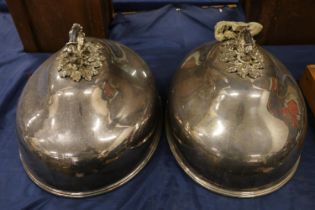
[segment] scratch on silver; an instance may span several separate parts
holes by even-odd
[[[242,79],[247,77],[255,79],[261,76],[264,68],[263,61],[263,57],[257,48],[253,36],[257,35],[262,29],[262,25],[254,22],[248,23],[228,21],[220,21],[215,27],[215,38],[223,43],[220,48],[221,52],[219,60],[228,64],[226,71],[230,73],[237,73]]]
[[[103,47],[99,44],[85,39],[85,34],[81,25],[74,23],[69,33],[69,42],[65,46],[60,54],[57,58],[58,62],[57,70],[59,71],[59,75],[64,78],[69,77],[74,81],[78,82],[82,79],[89,81],[91,80],[93,76],[98,75],[101,67],[106,59],[103,53],[102,54]]]

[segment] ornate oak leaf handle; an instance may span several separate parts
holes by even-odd
[[[242,79],[247,77],[255,79],[262,76],[263,71],[264,67],[263,62],[263,57],[257,47],[253,38],[256,35],[261,31],[263,27],[261,24],[254,22],[247,23],[241,22],[225,21],[221,21],[216,24],[215,29],[215,36],[216,40],[222,42],[221,48],[221,52],[219,56],[220,61],[226,63],[227,67],[226,71],[230,73],[237,73]]]
[[[219,21],[215,26],[215,37],[217,41],[223,41],[231,39],[235,39],[242,30],[246,29],[250,32],[251,36],[254,36],[260,33],[263,28],[264,27],[260,24],[256,22],[251,22],[247,23],[243,22],[227,21]]]
[[[90,41],[85,39],[85,34],[81,25],[74,23],[69,33],[69,42],[65,46],[61,52],[57,57],[58,64],[57,69],[61,77],[70,77],[72,80],[77,82],[81,80],[81,78],[90,81],[94,75],[98,75],[100,70],[103,65],[106,58],[105,58],[102,45],[96,42]]]

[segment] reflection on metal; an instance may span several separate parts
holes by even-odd
[[[19,138],[20,156],[24,167],[30,178],[43,189],[55,194],[68,197],[83,197],[95,195],[114,189],[128,181],[140,171],[149,160],[157,146],[160,133],[160,106],[152,75],[144,61],[128,48],[116,42],[85,37],[80,26],[74,25],[71,32],[70,41],[62,50],[53,55],[38,68],[27,83],[21,96],[17,111],[17,133]],[[60,64],[77,66],[75,71],[81,72],[84,79],[79,82],[79,77],[68,75],[74,80],[61,78],[59,70]],[[85,53],[85,47],[93,58],[76,56],[63,57],[70,46],[75,48],[75,53]],[[97,66],[97,74],[86,75],[82,72],[93,70]],[[98,56],[92,56],[96,49]]]
[[[184,60],[173,81],[170,92],[166,122],[168,140],[172,151],[178,163],[191,178],[208,189],[221,194],[237,197],[253,197],[266,194],[278,189],[286,183],[293,175],[297,168],[307,126],[306,108],[300,91],[294,79],[283,65],[273,56],[253,42],[248,36],[252,30],[239,30],[242,35],[237,32],[231,38],[244,39],[244,42],[236,41],[240,43],[250,43],[248,52],[244,44],[234,46],[233,50],[226,48],[226,42],[232,41],[230,38],[213,44],[207,43],[196,49]],[[242,66],[235,65],[238,56],[237,52],[244,52],[246,56],[250,55],[248,62],[241,57],[239,57],[253,69],[244,73]],[[226,55],[231,53],[236,60],[222,59],[222,55]],[[226,70],[232,66],[236,66],[236,75]],[[251,54],[254,48],[258,56],[253,58]],[[254,62],[257,66],[249,63]]]

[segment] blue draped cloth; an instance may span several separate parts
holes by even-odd
[[[178,4],[185,4],[196,5],[205,6],[223,4],[232,4],[237,3],[240,1],[238,0],[113,0],[113,3],[115,11],[120,11],[118,12],[125,11],[135,11],[144,10],[155,9],[166,5],[169,4],[177,5]]]
[[[54,196],[44,191],[31,182],[24,171],[19,160],[17,140],[15,129],[15,118],[17,101],[26,82],[34,71],[50,54],[25,53],[9,13],[1,13],[0,14],[0,209],[9,210],[34,210],[101,209],[112,210],[116,209],[129,210],[199,210],[246,209],[268,210],[272,209],[311,210],[315,207],[315,122],[314,117],[310,112],[308,116],[309,125],[306,136],[299,169],[291,181],[279,190],[266,196],[250,199],[241,199],[225,197],[209,191],[192,181],[178,166],[168,147],[164,131],[157,150],[149,164],[133,179],[121,187],[109,193],[94,197],[82,199],[70,199]],[[194,6],[182,5],[175,6],[168,5],[159,9],[126,16],[122,15],[116,16],[111,27],[110,38],[125,44],[141,55],[150,67],[155,77],[159,92],[165,102],[171,79],[186,54],[203,43],[214,40],[213,31],[215,23],[220,20],[245,20],[242,12],[236,9],[225,8],[221,9],[202,9]],[[302,74],[306,65],[315,61],[315,46],[308,45],[302,46],[264,46],[272,53],[280,59],[288,68],[297,80]]]
[[[5,12],[9,11],[8,10],[6,3],[4,0],[0,0],[0,12],[4,11]]]

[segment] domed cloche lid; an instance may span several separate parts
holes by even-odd
[[[20,98],[17,113],[17,129],[22,163],[27,173],[34,182],[44,189],[54,194],[71,197],[83,197],[99,194],[113,189],[123,184],[137,174],[149,160],[158,144],[160,128],[159,115],[159,101],[152,75],[144,61],[134,52],[125,46],[116,42],[86,37],[80,24],[74,24],[69,34],[70,40],[61,50],[53,55],[37,69],[27,83]]]
[[[167,134],[171,149],[178,163],[191,178],[204,187],[220,194],[237,197],[253,197],[266,194],[278,189],[286,183],[293,175],[297,168],[306,130],[306,110],[303,97],[294,79],[284,66],[272,55],[256,44],[252,36],[258,34],[262,27],[259,23],[250,23],[224,21],[217,23],[215,29],[215,36],[218,42],[205,44],[191,52],[183,62],[176,74],[171,87],[169,98],[167,120]]]

